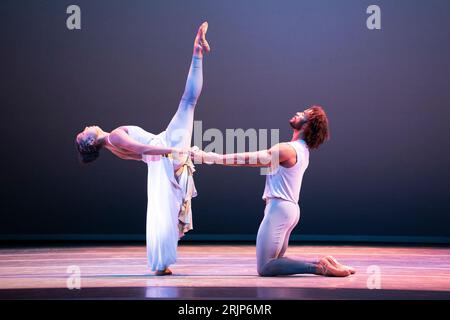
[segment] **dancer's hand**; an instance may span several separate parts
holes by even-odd
[[[186,158],[190,156],[190,150],[186,149],[176,148],[172,148],[172,152],[171,153],[174,159],[179,161],[183,162],[187,159]]]
[[[205,153],[205,152],[199,149],[199,148],[195,146],[191,148],[190,153],[191,160],[195,163],[193,164],[202,164],[204,159]]]
[[[195,146],[191,148],[190,153],[191,160],[195,163],[193,164],[201,164],[203,163],[208,164],[212,164],[214,163],[213,156],[212,158],[213,153],[208,153],[201,150],[196,146]]]

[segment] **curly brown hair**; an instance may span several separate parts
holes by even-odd
[[[325,112],[321,106],[312,106],[307,110],[310,110],[307,121],[304,126],[303,133],[304,139],[306,143],[310,149],[316,149],[323,143],[330,138],[329,128],[329,124],[327,116]]]

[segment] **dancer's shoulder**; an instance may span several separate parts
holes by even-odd
[[[141,128],[141,127],[133,125],[122,125],[124,126],[120,126],[114,130],[118,130],[123,131],[126,133],[130,135],[133,135],[133,133],[137,133],[139,132],[141,133],[146,131]]]
[[[141,129],[140,127],[133,125],[121,125],[123,126],[119,126],[117,129],[123,130],[127,132],[131,129],[131,130],[135,128]]]

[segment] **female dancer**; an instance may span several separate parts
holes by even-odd
[[[196,192],[192,177],[194,170],[188,154],[192,136],[194,112],[196,104],[201,92],[203,82],[202,67],[203,55],[211,50],[205,38],[209,23],[205,22],[199,28],[194,43],[193,55],[184,93],[177,110],[166,130],[156,135],[148,132],[137,126],[120,126],[109,133],[96,126],[86,127],[76,138],[76,143],[82,162],[88,163],[98,158],[100,150],[104,148],[110,151],[121,159],[144,161],[148,167],[148,191],[146,241],[147,245],[148,265],[158,275],[168,275],[172,273],[168,266],[176,262],[177,242],[181,236],[192,228],[190,198],[196,196]]]

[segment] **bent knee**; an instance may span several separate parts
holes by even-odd
[[[266,272],[262,270],[258,270],[258,275],[262,277],[268,277],[273,276],[267,272]]]
[[[274,276],[274,273],[271,271],[269,266],[267,265],[269,264],[268,262],[263,264],[258,264],[257,267],[257,272],[259,276],[265,277],[269,277]]]

